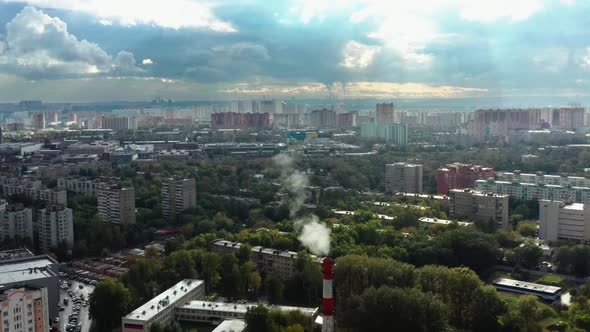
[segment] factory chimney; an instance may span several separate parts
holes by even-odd
[[[322,332],[335,332],[334,319],[334,312],[333,289],[333,276],[334,278],[333,267],[334,262],[330,257],[325,257],[323,261],[323,288],[322,311],[323,320],[322,325]]]

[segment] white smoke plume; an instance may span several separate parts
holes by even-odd
[[[285,189],[289,194],[289,209],[291,218],[295,218],[302,209],[309,194],[305,189],[309,184],[309,179],[306,174],[295,169],[293,158],[287,154],[283,153],[273,157],[273,162],[281,169],[281,181]],[[325,256],[329,254],[330,250],[330,236],[331,230],[324,224],[320,222],[318,216],[311,215],[295,220],[294,225],[295,230],[300,233],[298,240],[313,254],[317,256]]]
[[[281,181],[285,189],[289,194],[289,210],[291,218],[295,217],[302,208],[308,196],[308,192],[306,192],[305,187],[309,185],[309,180],[306,174],[294,169],[294,159],[285,153],[281,153],[274,157],[273,158],[273,162],[280,167],[281,173]]]
[[[301,233],[298,238],[299,241],[316,256],[327,256],[330,252],[330,236],[331,230],[324,224],[319,222],[318,216],[310,215],[312,216],[296,221],[295,225],[300,224]]]

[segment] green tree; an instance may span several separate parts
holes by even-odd
[[[538,299],[535,296],[529,295],[519,297],[515,304],[510,305],[507,313],[503,319],[504,327],[505,329],[510,330],[528,332],[537,332],[542,330],[539,321],[542,317],[542,311],[539,305]]]
[[[246,332],[271,332],[271,327],[270,329],[271,322],[269,318],[269,310],[263,305],[259,304],[258,306],[250,307],[247,311],[244,317],[247,326],[246,328]]]
[[[276,273],[270,273],[265,279],[264,284],[265,292],[269,299],[269,302],[273,304],[278,304],[283,302],[285,289],[285,284],[280,274]]]
[[[95,323],[98,331],[112,331],[116,326],[120,325],[121,318],[129,312],[132,299],[129,290],[121,283],[110,278],[102,281],[97,284],[89,299],[90,308],[89,312]]]
[[[523,236],[528,237],[532,237],[536,236],[537,232],[537,223],[534,221],[528,220],[524,220],[526,221],[520,221],[517,226],[517,231]]]
[[[542,261],[543,257],[543,253],[542,249],[538,246],[530,243],[527,243],[515,249],[514,248],[512,258],[512,263],[516,265],[520,265],[528,269],[536,269]]]

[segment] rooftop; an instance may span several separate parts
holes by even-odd
[[[52,269],[51,271],[51,266],[58,263],[49,256],[36,256],[28,257],[16,257],[2,261],[0,261],[0,285],[21,282],[55,276],[56,275]]]
[[[126,319],[148,321],[159,312],[169,306],[177,303],[174,303],[187,293],[202,285],[205,281],[193,279],[185,279],[163,292],[130,313],[125,317]]]
[[[224,320],[221,324],[216,327],[212,332],[241,332],[245,330],[246,326],[246,325],[245,321],[237,319],[227,319],[229,320]]]
[[[573,203],[564,206],[563,209],[572,210],[583,211],[584,209],[584,204],[580,203]]]
[[[419,221],[423,223],[435,224],[439,224],[448,225],[456,221],[442,219],[425,217],[421,217],[420,219],[419,217]],[[473,223],[467,222],[463,222],[457,221],[458,226],[467,226],[472,224]]]
[[[184,309],[191,309],[195,310],[202,309],[215,312],[232,312],[240,314],[245,314],[250,307],[254,307],[258,305],[258,303],[233,303],[215,302],[195,300],[186,304],[179,307],[179,308]],[[319,308],[297,307],[290,306],[268,305],[264,304],[269,310],[276,309],[283,311],[299,311],[310,316],[315,315]]]
[[[553,294],[562,291],[560,287],[551,286],[534,283],[526,282],[512,279],[501,278],[493,280],[493,284],[495,285],[513,287],[520,288],[524,290],[529,290],[533,291],[544,292]]]

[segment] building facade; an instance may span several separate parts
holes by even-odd
[[[184,305],[188,302],[201,298],[205,296],[205,284],[203,280],[185,279],[160,294],[122,318],[122,332],[150,331],[150,325],[156,322],[164,323],[175,318],[175,309],[179,306]]]
[[[587,243],[590,239],[590,205],[586,204],[576,203],[567,204],[561,201],[541,200],[539,203],[539,238],[546,241],[554,242],[560,240],[570,240],[582,243]]]
[[[44,209],[39,210],[38,215],[39,246],[42,253],[47,253],[51,248],[55,248],[64,242],[68,249],[73,248],[74,242],[74,237],[73,214],[72,209],[66,207],[60,204],[54,204],[48,206]]]
[[[376,114],[375,112],[377,124],[388,125],[390,125],[394,123],[394,104],[393,102],[391,103],[377,103],[376,106]]]
[[[401,192],[410,193],[423,193],[423,167],[422,165],[399,162],[394,164],[387,164],[385,167],[385,191],[391,193]]]
[[[11,239],[28,239],[33,240],[33,225],[32,208],[24,208],[23,204],[18,203],[16,204],[9,204],[5,206],[3,210],[0,210],[0,241],[5,241]]]
[[[492,168],[469,164],[453,163],[437,170],[437,194],[446,195],[452,189],[457,189],[474,188],[476,180],[482,179],[486,180],[494,178],[494,169]]]
[[[137,130],[138,126],[137,118],[133,117],[129,117],[107,116],[103,116],[101,120],[101,129],[124,130]]]
[[[336,113],[335,111],[326,109],[320,110],[315,110],[311,112],[310,117],[310,127],[319,129],[324,128],[334,128],[337,126]]]
[[[28,285],[21,285],[23,286],[5,287],[0,288],[0,331],[7,332],[49,332],[50,321],[49,320],[47,288]]]
[[[260,128],[266,128],[270,126],[270,113],[246,113],[224,112],[222,113],[215,113],[211,114],[211,126],[215,129],[237,129]]]
[[[162,179],[161,185],[162,207],[162,214],[167,220],[175,219],[179,214],[188,209],[196,207],[196,180],[193,178],[179,179],[171,178]]]
[[[134,224],[136,219],[135,212],[135,192],[133,187],[123,188],[116,186],[107,186],[98,190],[97,199],[98,197],[98,214],[102,221],[117,224]]]
[[[521,183],[515,182],[486,180],[477,180],[475,183],[475,190],[480,191],[491,192],[512,197],[519,200],[554,200],[566,202],[581,203],[590,203],[590,188],[586,187],[566,186],[550,184]]]
[[[449,214],[452,219],[467,219],[477,221],[483,223],[489,223],[499,228],[508,226],[509,198],[507,195],[502,195],[475,191],[471,189],[453,189],[449,191]]]
[[[378,124],[374,119],[370,119],[370,121],[365,123],[361,123],[361,137],[366,138],[377,138],[398,145],[405,145],[409,143],[408,136],[409,130],[407,124],[394,124],[388,125]]]

